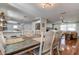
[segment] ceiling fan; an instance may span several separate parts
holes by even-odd
[[[70,21],[66,21],[64,20],[64,16],[66,13],[67,12],[63,12],[61,13],[60,14],[60,22],[55,23],[54,25],[58,25],[56,24],[60,25],[58,24],[64,24],[75,23],[79,23],[79,21],[74,21],[76,22]]]

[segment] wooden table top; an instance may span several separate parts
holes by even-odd
[[[7,45],[5,49],[6,52],[4,53],[7,54],[18,51],[22,49],[26,49],[32,46],[40,44],[40,43],[34,40],[30,39],[27,39],[24,41],[13,44]]]

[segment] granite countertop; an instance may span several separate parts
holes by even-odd
[[[31,39],[27,39],[21,42],[16,43],[14,44],[6,45],[5,50],[5,54],[7,54],[18,51],[19,50],[30,47],[34,45],[41,44],[39,42]]]

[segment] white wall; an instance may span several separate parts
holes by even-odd
[[[31,33],[32,35],[33,31],[33,27],[32,23],[28,23],[24,24],[23,34]]]
[[[52,28],[52,24],[51,23],[47,23],[47,26],[45,27],[49,27]]]
[[[32,23],[30,23],[26,24],[28,23],[24,24],[24,31],[32,31],[33,30],[32,25]]]

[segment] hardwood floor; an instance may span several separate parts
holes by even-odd
[[[0,50],[0,55],[2,55],[1,51]]]
[[[60,55],[79,55],[79,40],[67,40],[69,41],[66,40],[65,44],[66,42],[66,46],[61,48],[63,49],[60,51]],[[54,51],[53,49],[53,55],[58,55],[57,52],[56,48]]]
[[[66,41],[66,47],[61,51],[61,55],[79,55],[79,40],[75,41],[77,40],[68,40],[70,41]]]

